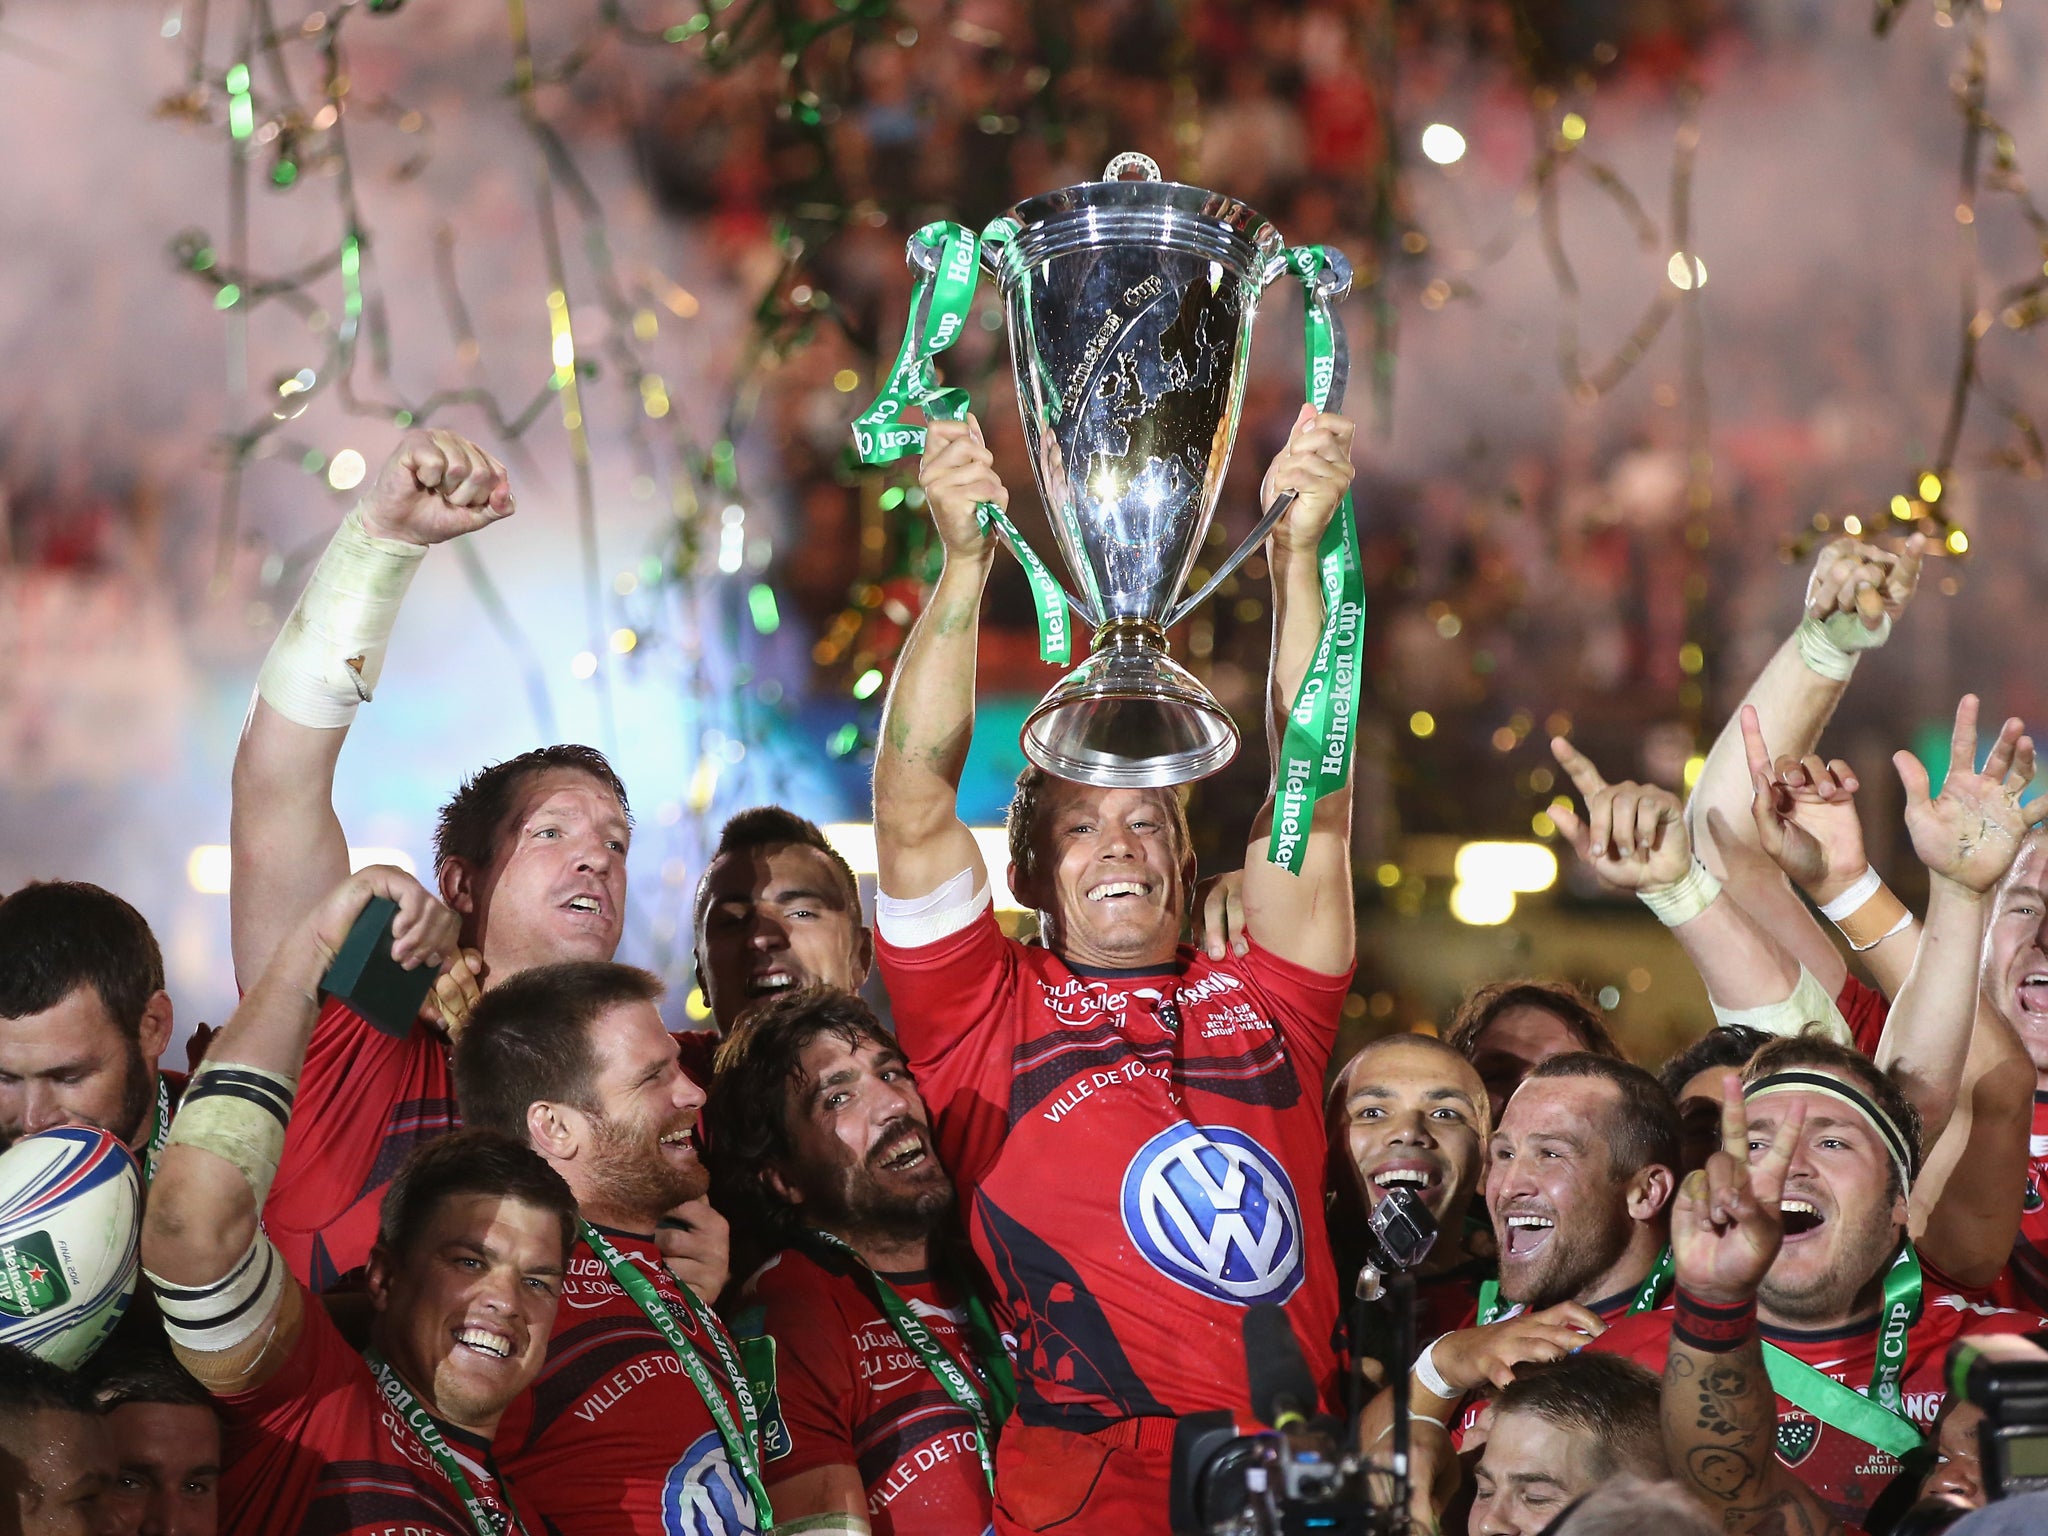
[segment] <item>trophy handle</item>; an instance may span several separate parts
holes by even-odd
[[[1333,337],[1332,376],[1322,410],[1341,411],[1348,383],[1349,357],[1345,327],[1334,307],[1348,292],[1353,274],[1347,260],[1338,251],[1330,250],[1305,295],[1305,303],[1327,314]],[[1261,545],[1294,502],[1298,492],[1283,489],[1249,535],[1198,591],[1178,602],[1163,622],[1168,629],[1182,621],[1197,607]]]

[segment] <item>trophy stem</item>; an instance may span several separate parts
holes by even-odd
[[[1022,745],[1028,759],[1055,776],[1104,787],[1135,788],[1170,786],[1202,778],[1225,767],[1236,755],[1240,737],[1233,721],[1204,686],[1168,655],[1165,631],[1155,620],[1120,615],[1096,629],[1087,659],[1052,688],[1024,723]]]

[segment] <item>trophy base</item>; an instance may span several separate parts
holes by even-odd
[[[1053,776],[1102,787],[1139,788],[1170,786],[1200,779],[1225,767],[1236,756],[1240,738],[1234,722],[1202,684],[1168,655],[1162,631],[1144,621],[1118,620],[1103,627],[1095,637],[1092,654],[1050,690],[1023,724],[1021,747],[1029,760]]]

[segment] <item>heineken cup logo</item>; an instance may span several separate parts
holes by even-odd
[[[71,1294],[63,1274],[50,1236],[39,1230],[0,1247],[0,1315],[19,1319],[35,1317],[68,1301]]]
[[[1320,402],[1327,399],[1334,377],[1334,358],[1329,355],[1321,355],[1314,359],[1311,377],[1311,393],[1314,400]]]
[[[943,276],[949,282],[966,284],[974,280],[975,273],[976,253],[973,242],[969,240],[956,240],[951,242],[944,269]]]

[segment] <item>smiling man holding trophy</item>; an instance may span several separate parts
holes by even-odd
[[[946,553],[943,573],[901,656],[885,712],[875,774],[879,949],[899,1028],[1016,1354],[1020,1401],[995,1458],[996,1530],[1164,1534],[1176,1424],[1187,1414],[1249,1407],[1242,1323],[1251,1305],[1279,1304],[1327,1402],[1333,1402],[1336,1287],[1318,1199],[1324,1149],[1319,1094],[1355,955],[1348,852],[1350,759],[1363,615],[1350,493],[1352,424],[1341,416],[1343,340],[1330,308],[1349,283],[1343,258],[1317,248],[1290,249],[1258,213],[1224,195],[1164,181],[1144,157],[1123,156],[1097,181],[1025,201],[978,236],[953,225],[930,225],[910,242],[920,279],[905,345],[883,394],[854,426],[864,459],[881,463],[922,447],[921,479]],[[1261,544],[1273,578],[1274,648],[1267,701],[1275,787],[1253,828],[1243,887],[1249,953],[1217,961],[1180,941],[1196,872],[1178,786],[1228,763],[1239,736],[1226,711],[1167,652],[1165,632]],[[1069,609],[1095,628],[1089,657],[1050,692],[1025,725],[1026,768],[1009,815],[1010,887],[1040,914],[1042,946],[1006,940],[993,920],[987,872],[955,800],[973,726],[978,614],[999,539],[1030,574],[1046,659],[1069,658]],[[1263,288],[1285,274],[1302,283],[1309,399],[1264,479],[1260,523],[1203,588],[1181,599],[1210,522],[1238,423],[1255,310]],[[982,269],[1001,286],[1027,443],[1073,596],[1009,521],[1004,487],[962,391],[939,388],[931,361],[960,331]],[[1149,179],[1118,180],[1128,161]]]

